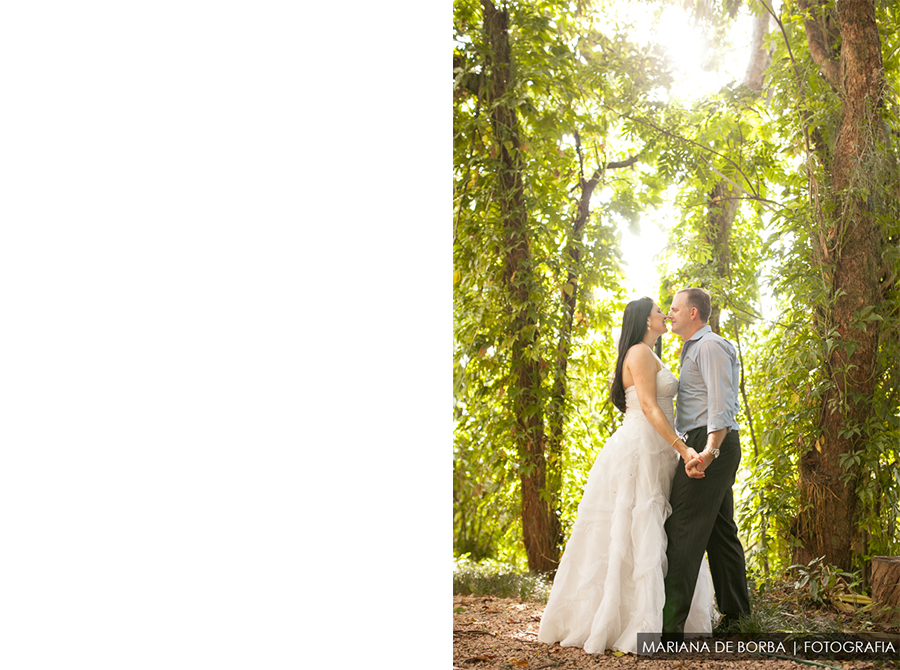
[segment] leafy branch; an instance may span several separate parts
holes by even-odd
[[[658,132],[674,139],[696,146],[702,150],[718,156],[728,162],[743,178],[752,191],[748,191],[741,187],[722,173],[714,168],[705,157],[700,156],[715,173],[748,195],[750,199],[769,206],[783,207],[780,203],[764,198],[753,188],[752,181],[735,161],[726,155],[695,140],[683,136],[675,132],[665,129],[646,119],[642,119],[620,112],[621,116],[637,123],[649,126]]]

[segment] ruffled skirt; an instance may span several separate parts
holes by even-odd
[[[678,456],[639,411],[627,411],[623,425],[607,442],[592,467],[570,538],[565,548],[540,625],[539,640],[546,643],[560,642],[564,646],[581,646],[589,653],[602,653],[607,649],[636,653],[638,633],[660,634],[665,600],[664,583],[667,541],[664,524],[672,509],[668,501]],[[712,627],[712,593],[708,567],[705,558],[684,633],[710,635]]]

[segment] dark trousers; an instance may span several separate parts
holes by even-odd
[[[741,455],[738,432],[729,431],[720,447],[720,455],[707,467],[704,479],[692,479],[687,476],[683,459],[679,459],[670,497],[672,512],[665,525],[668,540],[667,549],[668,570],[665,579],[666,600],[663,613],[663,631],[665,638],[678,640],[682,638],[704,552],[707,553],[719,611],[725,616],[736,616],[750,612],[743,548],[738,537],[734,516],[733,486]],[[686,444],[700,453],[706,446],[707,428],[702,427],[688,432]]]

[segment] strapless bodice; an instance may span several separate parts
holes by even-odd
[[[656,378],[657,392],[657,402],[659,406],[670,420],[674,420],[674,409],[673,402],[678,390],[678,381],[677,377],[664,367],[657,374]],[[625,390],[626,402],[626,416],[633,413],[643,414],[639,403],[635,386],[631,386]]]

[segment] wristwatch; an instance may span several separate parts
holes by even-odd
[[[706,450],[710,451],[714,459],[718,457],[720,452],[720,448],[711,448],[707,447]]]

